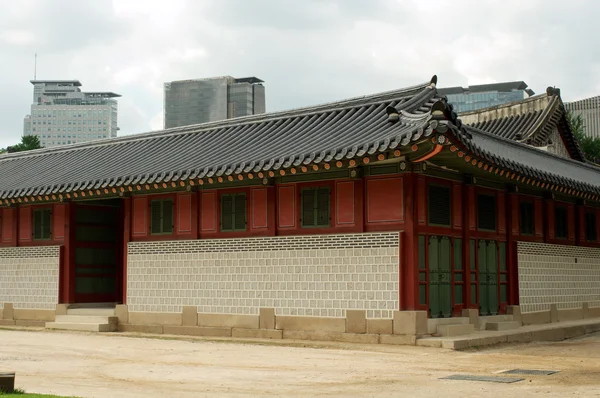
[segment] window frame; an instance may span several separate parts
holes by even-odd
[[[519,234],[522,236],[532,237],[535,236],[535,225],[536,209],[534,201],[521,198],[518,200],[519,206]],[[531,232],[523,232],[523,205],[527,205],[531,206],[531,213],[530,217],[531,225]]]
[[[173,235],[175,231],[175,200],[171,197],[165,197],[161,198],[149,198],[149,216],[150,220],[149,225],[149,235],[154,236],[164,236]],[[164,202],[171,202],[171,229],[168,233],[163,230],[164,225]],[[153,203],[156,202],[160,203],[160,227],[161,225],[160,232],[154,232],[153,225]]]
[[[300,217],[300,228],[304,229],[327,228],[332,228],[332,198],[333,190],[330,185],[317,185],[315,186],[308,186],[300,188],[300,201],[299,205]],[[304,202],[305,204],[304,193],[310,191],[315,192],[315,199],[313,207],[313,220],[315,221],[314,225],[306,225],[304,217]],[[318,194],[320,190],[325,190],[328,194],[328,199],[327,203],[328,207],[327,212],[327,224],[318,224],[319,205]]]
[[[568,240],[569,236],[569,213],[567,205],[555,204],[554,209],[554,236],[556,240]],[[558,212],[560,211],[564,211],[564,232],[565,232],[564,236],[559,236],[559,226],[558,219],[559,221]]]
[[[452,185],[448,184],[439,183],[431,181],[427,183],[427,225],[433,227],[452,228],[453,206],[453,192]],[[432,187],[448,189],[448,199],[449,197],[448,206],[448,224],[444,224],[432,223],[430,215],[431,215],[430,207],[431,203],[430,198],[430,190]]]
[[[219,232],[225,233],[238,232],[244,232],[248,231],[248,197],[247,192],[227,192],[219,194]],[[232,229],[223,229],[223,201],[225,197],[229,197],[233,198],[232,203]],[[235,197],[244,197],[244,228],[242,229],[235,227],[236,223],[236,202]]]
[[[598,238],[597,225],[597,215],[595,210],[586,209],[584,212],[584,231],[585,235],[584,238],[586,242],[597,242]],[[591,229],[593,232],[593,239],[590,239],[590,237],[588,234],[589,230],[588,229],[588,216],[593,216],[593,224],[592,222],[593,228]]]
[[[476,192],[476,226],[478,231],[491,233],[496,233],[498,229],[498,197],[496,193],[488,192],[484,191]],[[480,225],[481,216],[480,218],[480,206],[479,197],[486,196],[494,199],[494,229],[482,228]]]
[[[53,230],[53,225],[52,215],[53,211],[52,207],[41,207],[39,208],[33,208],[31,212],[32,240],[37,242],[44,241],[48,241],[52,240]],[[42,213],[41,220],[42,224],[41,229],[41,236],[36,238],[36,213]],[[45,225],[44,220],[44,215],[47,214],[48,218],[47,220],[48,224],[48,235],[46,236],[43,234]]]

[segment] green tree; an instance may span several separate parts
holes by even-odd
[[[7,147],[7,151],[10,153],[15,152],[27,151],[35,149],[39,149],[42,148],[38,136],[23,136],[20,143],[16,145]]]
[[[591,137],[585,134],[585,124],[581,115],[574,115],[571,111],[567,111],[567,119],[570,125],[571,130],[576,140],[577,140],[586,159],[595,163],[600,163],[600,138]]]

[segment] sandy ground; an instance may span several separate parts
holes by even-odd
[[[396,396],[443,396],[447,397],[484,396],[600,396],[600,334],[558,343],[535,343],[464,352],[418,347],[298,342],[254,342],[151,338],[116,335],[34,331],[0,330],[0,371],[17,371],[17,386],[31,392],[90,397],[304,396],[364,396],[383,397]],[[442,380],[438,378],[454,374],[496,375],[500,371],[514,368],[559,370],[558,374],[547,376],[526,376],[524,381],[511,384]]]

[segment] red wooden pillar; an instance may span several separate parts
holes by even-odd
[[[131,216],[132,210],[132,201],[130,197],[122,199],[122,220],[123,230],[122,243],[121,286],[121,302],[126,305],[127,297],[127,260],[128,244],[131,238],[131,226],[132,220]]]
[[[544,199],[544,221],[545,219],[544,225],[545,229],[544,238],[544,242],[547,243],[555,238],[555,223],[554,204],[554,200],[549,198]]]
[[[575,209],[575,213],[577,218],[576,223],[577,228],[576,243],[578,246],[585,245],[586,241],[585,228],[585,215],[586,209],[584,205],[576,205]]]
[[[400,310],[417,310],[419,307],[419,291],[418,268],[419,261],[418,256],[418,239],[416,233],[416,225],[417,201],[422,199],[416,198],[416,175],[411,173],[406,173],[403,178],[404,214],[404,220],[405,226],[403,235],[402,250],[402,261],[400,265]]]
[[[518,305],[519,300],[518,281],[518,268],[517,245],[518,236],[520,232],[519,217],[519,199],[517,193],[509,193],[508,198],[506,215],[508,224],[507,229],[507,235],[506,256],[508,276],[508,305]]]
[[[75,219],[75,205],[70,202],[65,203],[64,216],[64,239],[59,270],[59,303],[73,303],[75,299],[75,254],[73,249],[75,228],[71,227]]]
[[[471,263],[476,261],[476,254],[475,258],[471,258],[470,242],[472,237],[476,230],[476,212],[475,189],[474,185],[466,184],[464,186],[463,205],[463,210],[464,222],[463,235],[465,271],[465,276],[466,280],[465,285],[466,292],[465,297],[465,308],[478,308],[477,297],[477,275],[476,268],[471,270]],[[475,285],[475,298],[472,297],[473,290],[471,286]]]

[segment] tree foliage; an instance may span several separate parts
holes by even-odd
[[[38,136],[30,136],[23,136],[20,143],[16,145],[7,147],[7,151],[10,153],[15,152],[29,151],[30,150],[43,148],[42,147]]]
[[[600,138],[595,138],[585,134],[585,124],[582,116],[573,114],[570,110],[567,113],[567,119],[570,125],[572,133],[579,144],[586,159],[595,163],[600,163]]]

